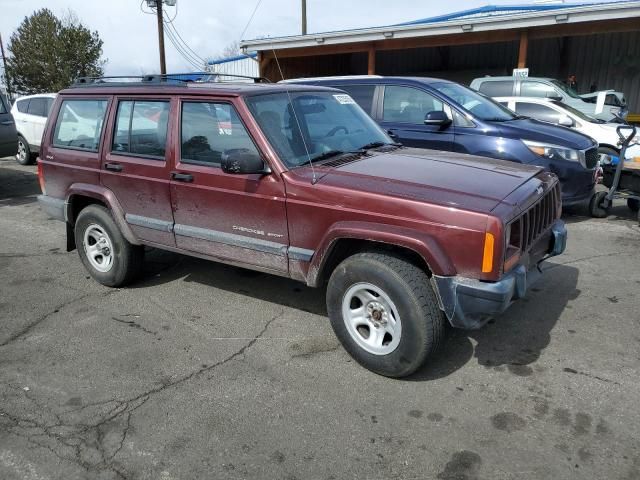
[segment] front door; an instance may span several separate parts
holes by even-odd
[[[175,138],[179,140],[177,164],[172,174],[171,189],[175,223],[174,229],[176,245],[183,249],[212,256],[224,261],[256,267],[274,273],[286,274],[288,270],[287,258],[288,234],[286,218],[284,184],[277,174],[257,175],[224,174],[219,165],[225,152],[234,149],[246,149],[258,153],[255,142],[249,134],[232,101],[204,101],[184,99],[181,105],[181,112],[175,117],[181,124]]]
[[[115,125],[107,135],[105,153],[102,160],[101,177],[102,184],[113,192],[125,212],[125,218],[135,234],[139,239],[161,246],[174,246],[173,227],[173,219],[169,189],[170,167],[170,156],[174,150],[166,143],[171,126],[169,122],[171,108],[177,108],[177,104],[173,105],[169,98],[129,97],[115,98],[111,111],[109,125]]]
[[[383,104],[380,121],[381,126],[388,131],[391,137],[405,146],[450,151],[452,147],[454,136],[453,127],[428,126],[424,124],[425,116],[431,111],[445,111],[450,117],[450,108],[428,92],[414,87],[391,85],[386,85],[384,89]]]

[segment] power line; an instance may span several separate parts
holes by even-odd
[[[205,63],[205,60],[201,57],[192,49],[189,46],[179,33],[173,23],[165,21],[165,23],[169,28],[169,30],[173,30],[173,32],[184,49],[190,52],[191,56],[199,61]]]
[[[199,62],[188,55],[188,52],[184,51],[183,49],[177,41],[170,29],[167,29],[166,31],[168,39],[172,44],[181,57],[188,63],[192,66],[197,69],[202,69],[204,66],[204,62],[201,64],[197,63]]]
[[[258,0],[254,9],[247,23],[240,36],[240,40],[242,40],[250,24],[254,17],[256,12],[260,5],[262,1],[263,0]]]

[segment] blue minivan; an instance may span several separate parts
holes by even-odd
[[[519,116],[487,97],[462,85],[441,79],[412,77],[349,76],[286,80],[286,82],[330,86],[346,91],[363,109],[387,131],[390,137],[406,146],[459,152],[542,166],[559,176],[562,186],[563,206],[570,206],[589,202],[594,193],[598,160],[598,144],[589,137],[567,128]]]

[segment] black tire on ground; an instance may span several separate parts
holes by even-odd
[[[627,204],[628,208],[634,212],[636,212],[640,211],[640,200],[632,198],[628,198],[630,199],[627,199]]]
[[[604,200],[608,192],[605,191],[595,192],[590,201],[589,208],[590,215],[595,218],[605,218],[608,213],[608,209],[605,209],[603,205]]]
[[[144,255],[144,247],[133,245],[126,240],[115,223],[108,209],[100,205],[89,205],[81,211],[77,218],[75,226],[75,236],[76,246],[82,262],[87,270],[96,281],[106,286],[113,287],[119,287],[131,282],[141,272]],[[106,271],[101,271],[95,267],[93,263],[88,257],[87,249],[95,244],[96,232],[102,232],[108,241],[109,250],[104,252],[111,258],[110,268]],[[85,233],[88,240],[85,245]]]
[[[329,280],[327,291],[327,310],[334,331],[348,353],[364,367],[378,374],[390,377],[401,377],[409,375],[417,370],[429,356],[436,352],[444,338],[446,318],[439,308],[437,299],[427,275],[422,269],[399,256],[389,253],[365,252],[348,257],[336,267]],[[394,305],[400,319],[401,331],[399,342],[393,351],[383,354],[370,353],[358,343],[349,329],[343,315],[343,302],[348,291],[363,282],[375,286],[387,295]],[[359,308],[349,303],[349,308]],[[363,310],[367,310],[367,305],[362,304]]]
[[[34,157],[30,149],[28,142],[20,135],[18,135],[18,152],[15,157],[17,162],[22,165],[28,165],[33,164]]]

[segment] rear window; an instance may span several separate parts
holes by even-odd
[[[513,92],[513,80],[488,80],[482,82],[479,89],[480,92],[490,97],[511,96]]]
[[[17,110],[21,113],[27,113],[27,111],[29,103],[29,99],[24,99],[22,100],[17,100],[16,103]]]
[[[54,132],[53,144],[55,147],[90,151],[97,152],[99,144],[107,106],[107,100],[64,100],[61,105]]]
[[[342,85],[335,87],[345,91],[364,109],[367,114],[371,115],[372,111],[373,99],[375,91],[375,85]]]
[[[123,101],[119,103],[112,152],[160,159],[164,159],[166,146],[168,122],[170,105],[169,101],[155,101],[138,100],[134,101]]]

